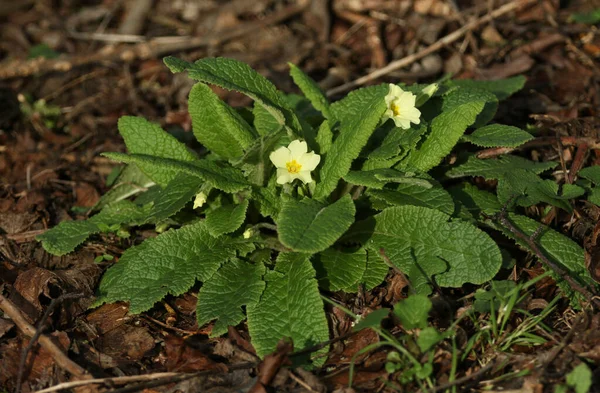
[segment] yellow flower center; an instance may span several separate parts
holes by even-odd
[[[302,167],[303,166],[296,161],[297,160],[293,160],[291,161],[286,163],[286,167],[288,172],[292,174],[296,174],[299,173]]]
[[[400,110],[399,106],[395,103],[392,103],[391,105],[391,109],[395,117],[400,115]]]

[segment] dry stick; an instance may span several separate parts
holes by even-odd
[[[42,347],[50,353],[58,366],[71,374],[75,377],[82,379],[91,379],[91,377],[86,370],[68,358],[49,336],[43,334],[39,337],[39,341]],[[0,295],[0,308],[17,326],[25,335],[31,338],[35,336],[36,330],[32,325],[27,322],[18,308],[1,294]]]
[[[160,38],[154,39],[147,42],[131,46],[108,46],[101,49],[94,54],[54,59],[39,58],[23,62],[15,61],[4,63],[0,71],[0,79],[26,77],[35,74],[39,76],[52,72],[66,72],[76,67],[103,62],[129,62],[139,59],[143,60],[163,56],[167,54],[210,46],[215,46],[241,36],[247,35],[265,26],[274,25],[302,12],[308,5],[308,0],[301,0],[296,4],[292,5],[270,15],[259,21],[250,22],[230,31],[207,37],[195,37],[182,42],[161,42]]]
[[[191,373],[165,372],[131,376],[113,377],[91,379],[83,381],[74,381],[64,382],[48,388],[37,391],[34,393],[48,393],[94,384],[102,384],[108,386],[126,384],[136,382],[148,382],[157,383],[161,385],[167,384],[173,382],[178,382],[200,376],[210,375],[219,372],[214,370],[204,370],[199,372]],[[244,369],[256,367],[257,363],[247,362],[229,366],[229,371]]]
[[[74,294],[64,294],[52,300],[46,311],[40,319],[37,326],[34,336],[30,338],[28,345],[22,350],[18,371],[16,386],[16,393],[20,393],[22,380],[25,366],[28,354],[36,343],[43,331],[47,320],[57,305],[63,302],[64,300],[69,299],[79,298],[83,296],[82,292]]]
[[[482,25],[511,11],[532,4],[537,3],[537,0],[516,0],[502,6],[488,14],[472,22],[445,36],[436,42],[421,51],[390,63],[386,66],[357,79],[326,91],[328,97],[351,89],[359,86],[376,79],[398,69],[402,68],[415,62],[431,54],[456,41],[468,32],[477,28]]]
[[[572,278],[567,271],[549,259],[538,246],[535,241],[535,239],[539,234],[539,230],[536,230],[532,236],[528,236],[518,228],[508,219],[506,207],[494,217],[494,218],[508,230],[518,239],[522,240],[537,257],[570,285],[572,289],[578,292],[585,297],[585,299],[598,309],[600,309],[600,300],[598,296]],[[542,229],[541,225],[538,229]]]

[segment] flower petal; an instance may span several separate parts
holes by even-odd
[[[313,181],[311,175],[310,171],[306,170],[308,171],[300,171],[297,175],[296,177],[303,181],[305,183],[310,183]]]
[[[302,170],[311,171],[315,169],[318,165],[320,162],[321,156],[313,152],[309,152],[311,153],[306,153],[302,155],[298,161],[301,166],[302,166]]]
[[[281,169],[280,167],[277,171],[277,183],[280,184],[290,183],[293,181],[293,177],[291,175],[286,169]]]
[[[288,148],[291,154],[291,159],[299,159],[303,154],[307,153],[308,149],[307,143],[305,141],[295,140],[288,145]]]
[[[410,128],[410,122],[409,120],[398,117],[394,117],[396,118],[393,118],[395,125],[400,128],[405,129],[405,130]]]
[[[290,161],[291,161],[291,154],[289,149],[283,146],[278,149],[272,152],[269,157],[271,161],[276,167],[281,168],[286,168],[286,163]]]

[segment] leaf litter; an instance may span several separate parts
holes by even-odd
[[[3,33],[3,61],[13,61],[21,76],[7,80],[5,71],[0,72],[7,88],[0,91],[4,114],[0,142],[0,171],[2,182],[0,205],[0,271],[2,295],[15,304],[27,320],[54,337],[70,358],[100,378],[167,371],[210,372],[192,384],[182,386],[227,391],[250,386],[290,391],[300,389],[349,391],[348,359],[380,339],[371,329],[351,335],[351,320],[333,306],[326,308],[334,340],[325,368],[313,371],[320,384],[287,364],[291,351],[284,345],[272,356],[266,370],[259,367],[244,324],[230,329],[227,338],[208,338],[212,326],[197,326],[192,310],[200,288],[196,287],[180,297],[169,296],[142,316],[129,315],[125,304],[106,305],[89,310],[101,271],[112,263],[108,258],[94,264],[95,257],[107,255],[119,258],[126,248],[153,234],[140,229],[123,238],[114,233],[98,233],[72,255],[56,258],[45,253],[33,238],[61,221],[84,218],[108,187],[105,180],[114,167],[97,152],[124,150],[116,132],[116,121],[122,114],[141,114],[164,125],[180,140],[191,140],[185,103],[191,82],[167,73],[156,55],[150,58],[136,57],[119,67],[107,67],[93,55],[109,35],[95,30],[106,16],[127,16],[128,10],[104,4],[98,8],[70,3],[53,9],[46,1],[33,8],[25,2],[11,10],[0,9],[8,27]],[[527,78],[526,89],[499,106],[495,119],[503,124],[535,126],[535,138],[516,150],[478,149],[492,155],[513,154],[544,162],[555,161],[554,178],[575,185],[577,171],[598,164],[598,37],[581,16],[598,14],[588,3],[575,1],[561,8],[555,3],[537,4],[498,20],[481,31],[476,30],[446,48],[389,75],[390,81],[425,83],[449,71],[458,79],[492,80],[524,74]],[[262,22],[252,37],[236,37],[218,43],[211,53],[238,57],[258,69],[284,91],[292,91],[291,81],[283,76],[287,61],[299,64],[326,89],[365,74],[372,67],[383,67],[387,61],[409,56],[462,25],[464,18],[482,11],[475,2],[416,1],[396,6],[384,1],[357,3],[335,0],[330,10],[314,5],[294,13],[292,1],[259,1],[256,8],[237,8],[233,3],[219,8],[211,2],[194,3],[157,1],[145,17],[147,24],[136,33],[147,37],[203,34],[219,28],[233,31],[250,27],[263,16],[289,10],[290,17],[276,22]],[[553,391],[553,385],[584,389],[575,379],[588,378],[582,364],[596,371],[599,360],[598,314],[588,309],[578,310],[561,300],[543,322],[549,329],[535,330],[547,339],[537,353],[519,344],[502,353],[491,341],[472,342],[483,359],[499,358],[486,370],[471,353],[454,371],[452,365],[454,350],[445,343],[436,349],[433,362],[438,389],[454,387],[476,390]],[[527,206],[528,212],[585,248],[586,268],[598,279],[598,221],[600,209],[593,201],[575,197],[570,203],[572,214],[560,208],[544,211],[538,203]],[[360,315],[385,307],[390,308],[409,294],[409,284],[400,272],[392,271],[383,285],[354,295],[330,293],[339,304]],[[353,391],[426,391],[421,386],[400,386],[384,369],[390,351],[384,348],[358,356]],[[17,391],[20,358],[29,338],[4,315],[0,328],[0,380],[7,391]],[[65,381],[66,374],[43,348],[34,345],[28,354],[20,391],[33,391]],[[436,291],[429,323],[441,330],[458,319],[479,287],[468,285],[458,289]],[[524,282],[542,274],[538,260],[504,240],[503,246],[515,258],[498,278]],[[35,48],[38,43],[64,55],[72,65],[82,58],[84,65],[48,74],[44,61],[40,62],[38,79],[19,66],[28,56],[46,53]],[[455,346],[463,351],[482,326],[494,330],[484,313],[475,319],[463,318],[458,325]],[[540,300],[527,299],[532,311],[543,309],[556,297],[556,284],[547,276],[527,289]],[[519,312],[506,317],[505,334],[510,336],[529,318]],[[54,304],[46,321],[39,320],[61,294],[82,292],[83,297]],[[249,104],[240,95],[217,89],[219,97],[239,106]],[[398,319],[387,318],[382,326],[396,335],[405,331]],[[472,184],[492,190],[498,180],[475,177]],[[84,41],[62,26],[62,15],[67,15],[67,25],[86,35]],[[188,55],[191,60],[208,55],[202,46]],[[518,374],[533,363],[539,364],[525,376]],[[117,32],[117,20],[108,24],[108,32]],[[460,152],[453,152],[447,160],[461,160]],[[247,367],[232,371],[232,365],[245,363]],[[550,24],[548,16],[565,24]],[[21,103],[21,117],[13,102]],[[196,27],[189,22],[196,17],[200,22]],[[226,345],[230,350],[213,354]],[[568,24],[569,17],[581,22]],[[322,28],[331,25],[330,35]]]

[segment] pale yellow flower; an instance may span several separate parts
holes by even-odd
[[[207,199],[207,195],[203,192],[199,192],[195,197],[193,207],[195,209],[201,207],[206,203]]]
[[[253,236],[253,231],[250,227],[249,229],[246,229],[243,233],[243,237],[244,239],[248,239]]]
[[[310,183],[313,181],[310,172],[316,168],[320,161],[320,155],[313,152],[308,153],[308,147],[306,142],[298,140],[294,140],[286,147],[281,147],[270,154],[270,159],[277,168],[277,184],[291,183],[295,179],[299,179],[305,183]]]
[[[410,92],[402,90],[399,86],[390,83],[389,87],[390,89],[388,95],[385,96],[385,101],[387,108],[383,116],[384,120],[392,119],[397,127],[408,129],[411,127],[410,123],[419,124],[421,112],[415,107],[416,96]]]

